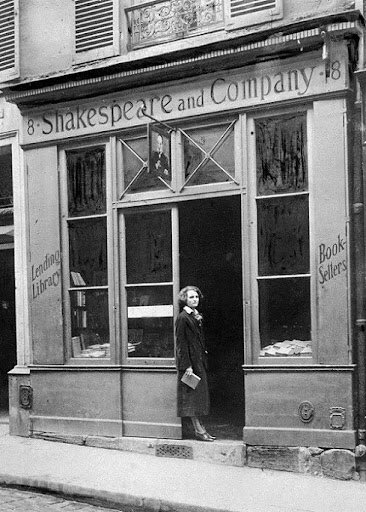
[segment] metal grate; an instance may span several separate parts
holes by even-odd
[[[114,3],[113,0],[75,0],[75,49],[76,53],[82,52],[113,45],[114,37],[113,7]]]
[[[166,444],[162,444],[157,446],[156,445],[155,455],[159,457],[166,457],[186,459],[193,459],[193,450],[191,446],[180,445]]]
[[[231,0],[230,5],[231,17],[234,17],[259,12],[276,8],[276,0]]]
[[[14,0],[1,0],[0,3],[0,72],[9,69],[14,68],[15,64],[15,9]]]

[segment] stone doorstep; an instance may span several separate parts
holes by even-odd
[[[343,449],[325,449],[314,447],[248,446],[239,441],[217,440],[213,444],[189,439],[180,440],[128,437],[110,437],[74,435],[39,432],[33,432],[32,438],[102,448],[133,452],[155,456],[187,459],[239,467],[245,466],[269,470],[293,472],[344,480],[359,480],[359,475],[356,469],[356,460],[355,455],[352,451]]]
[[[178,440],[149,438],[127,437],[114,437],[92,436],[75,435],[40,432],[34,431],[31,437],[44,440],[75,444],[99,448],[120,450],[162,457],[168,457],[194,460],[239,467],[246,465],[246,448],[242,441],[225,441],[217,440],[214,442],[203,442],[190,439]]]

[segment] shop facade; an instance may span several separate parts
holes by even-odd
[[[349,223],[349,174],[354,165],[350,155],[355,95],[350,40],[339,37],[332,42],[328,59],[320,47],[282,59],[267,59],[261,63],[184,79],[70,101],[22,108],[22,147],[26,172],[27,276],[29,303],[29,363],[11,373],[11,433],[21,435],[41,433],[181,439],[182,425],[176,414],[176,374],[174,356],[174,320],[178,312],[178,289],[191,283],[199,286],[205,296],[202,305],[209,352],[213,426],[225,422],[238,429],[245,445],[315,446],[353,449],[356,445],[355,368],[352,326],[352,260]]]

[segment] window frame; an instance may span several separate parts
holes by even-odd
[[[314,227],[312,190],[313,176],[312,157],[312,111],[311,107],[304,106],[301,110],[297,109],[276,110],[269,112],[254,113],[248,119],[247,131],[248,163],[248,194],[245,199],[248,218],[248,234],[250,269],[250,273],[247,277],[246,283],[250,288],[250,311],[249,316],[250,330],[250,348],[247,354],[247,364],[264,365],[294,365],[313,364],[317,359],[317,334],[316,285],[316,253],[314,241]],[[309,267],[310,289],[310,309],[311,323],[310,327],[312,347],[312,354],[308,356],[280,356],[266,357],[260,356],[261,344],[259,326],[259,291],[258,282],[263,276],[259,276],[258,269],[257,209],[257,197],[267,197],[269,196],[257,196],[256,142],[255,137],[255,120],[262,118],[274,118],[291,114],[306,114],[308,180],[308,191],[299,193],[274,194],[269,197],[288,197],[296,195],[309,195]],[[298,277],[297,273],[283,276],[285,278]]]
[[[114,298],[114,245],[112,211],[111,207],[112,189],[112,172],[111,145],[109,139],[101,139],[70,144],[59,147],[59,168],[60,190],[61,229],[62,268],[64,331],[64,351],[66,364],[86,366],[93,365],[112,365],[116,360],[116,350],[114,320],[114,313],[115,309]],[[103,146],[105,153],[106,181],[106,213],[84,216],[68,216],[68,183],[66,155],[68,151],[88,149],[92,149]],[[110,357],[98,358],[74,357],[72,353],[71,314],[71,302],[70,291],[103,290],[107,290],[108,302],[108,318],[110,345]],[[69,240],[68,226],[69,222],[86,219],[106,218],[107,242],[107,285],[78,287],[71,286],[70,279]]]
[[[18,78],[20,74],[20,69],[19,64],[20,60],[19,55],[20,51],[19,44],[19,0],[11,0],[13,3],[14,13],[14,17],[11,21],[12,24],[14,21],[14,41],[13,39],[14,45],[14,66],[5,70],[0,71],[0,82],[6,82],[15,78]]]
[[[112,12],[113,20],[112,24],[113,36],[113,42],[111,44],[97,48],[87,49],[83,51],[77,51],[76,15],[76,8],[78,0],[74,0],[74,8],[73,15],[74,13],[73,33],[74,37],[73,56],[73,64],[77,64],[89,62],[95,60],[116,56],[120,54],[120,0],[112,0]]]
[[[145,132],[141,128],[126,130],[117,134],[116,139],[117,148],[116,159],[115,189],[119,192],[114,197],[114,204],[119,206],[144,204],[146,200],[153,202],[164,201],[178,201],[190,196],[229,193],[240,193],[243,181],[242,172],[241,137],[242,130],[238,114],[226,114],[202,119],[197,118],[184,122],[169,121],[169,124],[176,129],[171,134],[171,161],[172,175],[171,186],[153,190],[130,193],[123,193],[120,174],[123,170],[122,143],[118,141],[121,139],[125,141],[145,137]],[[184,164],[183,131],[227,124],[232,124],[234,143],[234,181],[193,185],[185,184],[184,171]]]
[[[178,300],[179,284],[179,226],[178,207],[174,204],[157,205],[141,206],[137,208],[119,209],[119,238],[120,244],[119,251],[120,271],[119,275],[120,279],[120,315],[119,335],[122,354],[121,353],[122,364],[128,367],[175,367],[175,350],[176,346],[175,331],[175,321],[179,308]],[[143,213],[163,212],[170,211],[171,215],[171,219],[172,281],[163,283],[163,285],[172,286],[173,300],[173,333],[174,341],[173,354],[171,358],[145,357],[128,357],[128,316],[127,289],[137,285],[127,282],[126,249],[126,226],[125,219],[126,215],[131,215]],[[160,286],[162,283],[154,283],[154,286]],[[149,283],[144,283],[144,285],[149,285]]]

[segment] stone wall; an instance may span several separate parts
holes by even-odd
[[[246,466],[266,469],[288,471],[308,474],[345,480],[359,480],[359,475],[356,469],[356,458],[354,453],[350,450],[338,449],[324,449],[313,447],[284,447],[262,446],[247,446],[246,455]]]

